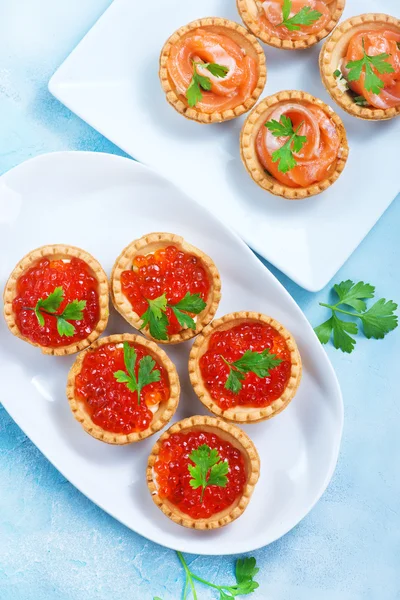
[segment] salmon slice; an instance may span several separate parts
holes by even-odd
[[[283,13],[282,9],[284,0],[268,0],[261,3],[262,10],[260,17],[260,22],[263,28],[272,36],[285,40],[299,40],[311,34],[315,34],[323,30],[327,25],[331,19],[331,13],[327,5],[333,0],[292,0],[292,9],[289,17],[291,17],[301,11],[304,7],[308,7],[321,13],[321,17],[311,25],[308,26],[302,25],[298,31],[291,31],[283,26],[279,26],[283,19]]]
[[[364,39],[364,45],[367,55],[374,56],[384,53],[391,55],[386,60],[394,69],[394,73],[379,73],[373,66],[372,68],[375,74],[384,82],[384,86],[379,95],[374,94],[365,88],[365,72],[363,71],[359,80],[348,82],[349,87],[357,94],[364,97],[370,105],[376,108],[385,109],[400,105],[400,49],[398,45],[400,42],[400,34],[390,30],[382,29],[377,30],[362,31],[354,35],[350,40],[344,64],[343,74],[345,78],[348,72],[346,66],[348,62],[360,60],[363,56],[363,49],[362,44]]]
[[[197,103],[195,108],[205,113],[232,109],[240,105],[251,96],[256,87],[258,78],[258,69],[256,61],[253,57],[246,55],[245,50],[229,37],[219,33],[215,33],[204,28],[197,28],[180,40],[172,47],[167,66],[169,75],[177,91],[186,103],[186,93],[193,76],[193,71],[195,67],[198,74],[208,77],[211,83],[211,91],[202,91],[202,100]],[[215,63],[226,67],[228,71],[224,78],[220,78],[211,74],[201,63]]]
[[[286,143],[288,138],[284,137],[276,138],[263,124],[256,137],[256,148],[259,160],[264,168],[276,179],[284,185],[295,188],[299,187],[303,188],[326,179],[334,171],[340,147],[340,137],[335,125],[322,109],[309,103],[288,102],[279,106],[268,116],[268,121],[275,120],[279,121],[282,115],[290,117],[295,131],[301,124],[298,134],[306,136],[307,140],[300,152],[293,154],[298,165],[286,173],[280,172],[278,168],[279,162],[272,161],[272,154]]]

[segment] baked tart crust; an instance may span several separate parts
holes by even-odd
[[[300,354],[296,343],[290,332],[276,320],[268,316],[255,312],[240,311],[235,313],[228,314],[212,322],[196,340],[191,349],[189,360],[189,377],[195,392],[206,408],[217,416],[232,422],[243,423],[254,423],[270,419],[284,410],[294,397],[300,384],[302,373],[302,364]],[[290,352],[291,364],[291,371],[289,380],[283,394],[269,405],[265,407],[258,407],[238,406],[223,410],[211,396],[204,384],[199,364],[200,358],[208,349],[210,337],[215,331],[229,329],[238,324],[249,321],[258,322],[272,326],[284,339]]]
[[[144,253],[151,253],[170,244],[174,245],[183,251],[194,255],[200,259],[208,275],[210,283],[210,289],[206,308],[196,316],[196,330],[186,328],[178,333],[170,335],[167,340],[154,340],[160,344],[176,344],[193,338],[212,320],[217,310],[221,295],[221,282],[218,270],[211,258],[203,252],[185,241],[183,237],[170,233],[152,233],[143,236],[129,244],[122,252],[115,262],[111,276],[111,296],[115,309],[135,328],[139,330],[143,322],[141,317],[134,311],[130,302],[121,290],[121,272],[131,269],[134,257]],[[141,330],[148,338],[153,339],[147,326],[146,327]]]
[[[70,407],[76,420],[80,422],[85,431],[95,438],[108,444],[123,445],[141,441],[159,431],[170,421],[178,406],[180,394],[180,382],[175,366],[164,351],[153,342],[141,336],[132,334],[115,334],[100,339],[78,355],[69,372],[68,376],[66,392]],[[143,431],[124,434],[109,432],[93,422],[85,407],[84,402],[75,397],[75,378],[81,370],[85,356],[103,345],[112,343],[117,344],[125,342],[131,342],[141,346],[167,371],[170,389],[170,396],[168,400],[161,403],[149,427]]]
[[[221,122],[233,119],[248,111],[254,106],[265,86],[267,74],[265,54],[257,39],[242,26],[230,20],[217,17],[209,17],[193,21],[174,32],[165,43],[160,54],[160,60],[159,75],[162,87],[166,95],[167,100],[175,110],[187,118],[204,124]],[[256,59],[258,67],[258,78],[256,86],[252,94],[246,101],[234,108],[221,111],[217,111],[210,114],[202,112],[195,107],[191,107],[183,100],[181,95],[177,93],[168,73],[167,64],[172,46],[189,32],[200,27],[206,27],[217,33],[222,33],[236,42]]]
[[[339,63],[347,49],[348,43],[351,38],[357,31],[378,29],[383,26],[400,33],[400,20],[394,17],[385,14],[377,13],[367,13],[344,21],[333,33],[324,44],[321,50],[319,58],[319,64],[322,81],[325,87],[332,98],[340,107],[348,113],[360,119],[371,120],[385,120],[394,118],[400,114],[400,106],[381,109],[365,106],[359,106],[354,101],[354,97],[350,91],[342,91],[338,86],[337,80],[333,74],[338,67]]]
[[[185,527],[200,530],[208,530],[220,528],[240,517],[248,505],[260,474],[260,461],[258,453],[252,441],[241,429],[218,418],[207,416],[194,416],[173,424],[159,439],[154,446],[148,460],[147,473],[147,482],[153,501],[164,514],[176,523]],[[153,468],[156,462],[162,443],[172,435],[181,432],[187,432],[191,430],[198,430],[211,432],[228,441],[242,452],[248,476],[243,493],[233,504],[222,511],[207,518],[197,519],[192,518],[166,499],[160,498]]]
[[[44,354],[62,356],[76,353],[84,349],[97,339],[104,330],[107,324],[109,315],[109,289],[107,277],[99,262],[90,254],[84,250],[70,245],[57,244],[43,246],[31,251],[20,260],[9,277],[4,290],[4,316],[8,327],[15,336],[32,345],[39,347]],[[98,323],[91,333],[85,339],[60,347],[46,347],[32,341],[21,333],[16,322],[12,304],[17,292],[17,282],[20,276],[42,258],[50,257],[54,259],[67,259],[74,257],[83,260],[90,268],[98,283],[99,308],[100,312]]]
[[[310,48],[329,35],[337,24],[341,17],[345,6],[346,0],[334,0],[328,7],[331,11],[331,19],[324,29],[317,33],[312,33],[299,40],[284,40],[270,34],[260,25],[257,17],[258,11],[255,0],[237,0],[237,8],[242,19],[245,24],[254,35],[268,45],[285,50],[300,50]]]
[[[301,200],[318,194],[326,190],[338,179],[346,164],[349,152],[346,131],[341,118],[326,103],[304,91],[289,90],[280,92],[264,99],[253,109],[244,122],[240,138],[240,149],[242,161],[251,178],[262,188],[275,195],[291,200]],[[271,175],[266,173],[257,155],[255,140],[260,128],[272,111],[280,102],[286,102],[291,100],[309,102],[321,108],[335,124],[341,141],[335,169],[327,179],[303,188],[295,188],[287,186],[279,182]]]

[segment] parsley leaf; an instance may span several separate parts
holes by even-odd
[[[149,384],[160,380],[161,374],[159,370],[153,370],[156,364],[155,360],[149,355],[144,356],[139,362],[138,377],[136,378],[135,370],[137,355],[135,348],[125,341],[123,344],[124,362],[126,371],[120,370],[114,372],[114,377],[117,381],[117,382],[126,384],[128,388],[131,392],[137,392],[137,401],[140,406],[142,388]]]
[[[394,69],[391,64],[386,60],[391,56],[385,52],[374,56],[368,55],[365,50],[364,37],[362,40],[363,56],[360,60],[348,62],[346,66],[349,71],[347,77],[348,81],[359,81],[363,72],[365,73],[364,84],[366,90],[376,95],[379,95],[385,85],[383,80],[375,73],[374,69],[380,74],[394,73]]]
[[[206,69],[214,76],[221,78],[225,78],[229,70],[227,67],[216,63],[202,63],[193,61],[193,74],[189,85],[186,91],[186,96],[189,106],[194,107],[203,97],[202,90],[210,91],[212,87],[212,83],[209,77],[199,74],[197,70],[198,65]]]
[[[242,372],[231,369],[227,380],[225,384],[225,388],[231,390],[234,394],[238,394],[242,387],[242,382],[245,378],[245,376]]]
[[[295,131],[291,119],[285,115],[281,115],[280,121],[272,120],[265,123],[265,125],[271,132],[274,137],[288,137],[288,140],[283,144],[281,148],[272,153],[272,161],[275,162],[279,161],[278,168],[280,172],[285,173],[294,168],[297,164],[292,152],[299,152],[307,141],[307,137],[298,135],[298,132],[301,128],[303,124],[302,122]]]
[[[278,358],[277,359],[275,354],[271,354],[269,349],[266,349],[261,352],[257,352],[248,350],[243,354],[241,358],[231,363],[229,363],[221,354],[221,357],[225,363],[229,366],[230,370],[228,378],[225,384],[225,388],[232,391],[235,394],[239,393],[242,387],[242,382],[245,378],[245,373],[252,372],[262,379],[270,376],[270,371],[279,365],[283,361]]]
[[[199,314],[206,306],[206,304],[199,294],[191,294],[187,292],[183,299],[174,305],[168,303],[165,293],[161,296],[153,300],[147,300],[149,307],[142,316],[143,324],[142,322],[141,330],[148,325],[150,334],[154,338],[160,340],[168,340],[168,335],[167,330],[169,322],[166,312],[168,306],[176,317],[181,327],[186,327],[192,329],[196,329],[196,324],[192,317],[185,313]]]
[[[374,298],[375,287],[367,283],[361,282],[355,283],[349,279],[333,287],[340,301],[333,305],[319,303],[332,311],[332,316],[326,321],[313,329],[322,344],[327,344],[333,335],[334,347],[350,354],[355,347],[356,341],[351,335],[355,335],[359,332],[357,324],[352,321],[345,321],[339,318],[339,314],[343,314],[360,319],[362,323],[364,335],[368,338],[383,339],[385,335],[396,328],[398,324],[398,317],[394,312],[398,307],[392,300],[381,299],[376,302],[367,310],[366,299]],[[353,308],[356,312],[343,309],[339,306],[346,306]]]
[[[42,315],[40,315],[40,310],[43,310],[48,313],[55,313],[59,308],[64,298],[64,292],[62,287],[56,287],[52,293],[50,293],[48,297],[44,299],[40,298],[37,303],[35,309],[35,313],[39,322],[39,314],[43,320],[43,323],[40,323],[42,327],[44,324],[44,320]]]
[[[358,311],[366,311],[366,306],[364,299],[374,298],[375,287],[367,283],[361,282],[354,284],[351,280],[347,280],[338,284],[334,285],[334,289],[338,296],[341,303],[352,307]]]
[[[64,291],[62,287],[56,287],[53,292],[49,294],[47,298],[40,298],[37,303],[34,309],[29,309],[34,311],[40,327],[45,326],[45,321],[43,313],[53,316],[57,319],[57,330],[60,336],[72,337],[75,332],[75,327],[67,321],[80,320],[83,318],[83,311],[86,306],[86,300],[75,300],[65,306],[63,312],[59,315],[55,314],[59,309],[64,299]]]
[[[368,104],[367,100],[363,97],[365,96],[355,96],[354,99],[355,104],[361,106],[367,106]]]
[[[227,483],[227,476],[229,469],[229,465],[227,461],[222,461],[218,453],[218,449],[211,449],[206,443],[191,452],[189,458],[195,465],[188,464],[188,469],[193,478],[189,482],[193,489],[202,488],[200,501],[202,502],[204,497],[204,493],[207,486],[214,485],[221,487],[226,487]]]
[[[282,11],[283,21],[277,25],[280,26],[284,26],[290,31],[297,31],[301,29],[300,25],[308,26],[319,20],[322,15],[319,11],[315,10],[308,6],[302,7],[300,11],[291,17],[290,16],[292,9],[292,0],[284,0]]]
[[[398,317],[394,313],[398,306],[397,304],[390,300],[380,299],[367,311],[360,315],[362,321],[364,333],[367,338],[383,339],[385,335],[396,328],[398,324]]]

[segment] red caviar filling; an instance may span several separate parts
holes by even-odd
[[[173,434],[162,443],[154,469],[157,476],[158,492],[160,497],[166,499],[186,514],[195,519],[207,518],[226,509],[236,501],[242,494],[247,478],[246,469],[242,453],[229,442],[222,439],[214,433],[193,430],[188,433],[181,433]],[[211,485],[206,487],[204,492],[203,501],[201,502],[202,488],[193,489],[190,484],[192,477],[187,467],[194,464],[189,457],[191,452],[206,443],[212,449],[217,449],[221,460],[228,460],[229,468],[226,487]]]
[[[170,393],[167,372],[157,361],[154,368],[159,370],[161,374],[160,381],[148,384],[142,389],[140,405],[138,402],[137,392],[131,392],[125,383],[118,383],[113,374],[119,370],[126,371],[123,352],[123,348],[112,343],[102,345],[85,355],[80,373],[75,378],[75,394],[78,399],[84,401],[86,409],[93,422],[104,430],[115,433],[128,434],[147,429],[152,421],[153,414],[149,407],[169,399]],[[141,346],[134,344],[130,344],[136,351],[135,373],[137,378],[140,360],[149,353]]]
[[[123,294],[127,297],[131,304],[133,309],[139,316],[143,315],[149,306],[147,300],[153,300],[161,296],[165,293],[169,304],[175,305],[185,297],[186,293],[199,294],[206,303],[211,285],[205,269],[200,259],[192,254],[181,251],[175,246],[171,245],[146,255],[139,255],[134,258],[132,270],[123,271],[121,275],[121,285]],[[167,331],[168,335],[179,333],[182,329],[171,308],[167,307],[166,313],[169,323]]]
[[[89,266],[83,260],[73,257],[68,263],[60,259],[52,260],[45,258],[40,260],[17,280],[17,294],[13,302],[13,309],[16,316],[16,322],[21,334],[33,342],[45,347],[58,347],[67,345],[87,338],[94,329],[99,319],[100,313],[99,306],[98,283]],[[75,329],[73,336],[60,336],[57,330],[57,319],[53,316],[41,312],[45,322],[44,326],[40,326],[33,310],[40,298],[44,299],[58,287],[62,287],[64,294],[64,298],[56,314],[61,314],[67,304],[76,300],[86,300],[86,305],[82,320],[72,322]]]
[[[211,396],[221,409],[225,410],[237,406],[264,407],[269,405],[281,396],[287,385],[290,376],[291,368],[290,352],[284,339],[273,327],[267,324],[252,322],[245,322],[226,330],[214,332],[210,338],[208,350],[200,359],[200,368],[204,383]],[[280,364],[272,369],[269,377],[261,378],[252,372],[246,373],[245,378],[242,382],[242,389],[236,394],[224,387],[229,375],[230,369],[222,357],[230,363],[240,359],[246,350],[260,352],[268,348],[271,353],[282,360]]]

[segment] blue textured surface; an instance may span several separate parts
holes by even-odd
[[[349,356],[327,348],[341,383],[345,404],[345,428],[340,460],[332,482],[322,499],[306,519],[280,541],[255,553],[260,567],[260,591],[251,596],[256,600],[400,600],[400,522],[399,509],[400,487],[400,423],[398,369],[400,335],[398,330],[381,342],[359,339],[355,353]],[[47,461],[0,407],[0,600],[99,600],[114,599],[151,600],[154,594],[166,600],[177,600],[180,596],[182,571],[174,553],[149,542],[131,532],[104,513],[73,488]],[[64,149],[93,150],[122,154],[118,149],[73,115],[47,93],[47,80],[111,1],[104,0],[0,0],[0,173],[37,154]],[[368,280],[375,284],[379,295],[400,301],[399,246],[400,204],[397,200],[336,277],[335,281],[348,278]],[[280,274],[276,274],[315,325],[326,315],[317,302],[327,300],[328,288],[317,295],[305,292]],[[232,559],[189,558],[201,575],[220,581],[232,581]],[[215,598],[215,594],[199,588],[199,600]]]

